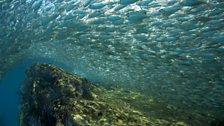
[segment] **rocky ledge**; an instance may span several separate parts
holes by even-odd
[[[121,126],[125,125],[142,126],[150,125],[147,117],[142,113],[124,105],[109,104],[112,102],[107,102],[107,98],[103,96],[99,95],[98,91],[103,90],[102,87],[92,84],[84,78],[74,74],[69,73],[53,65],[48,64],[34,63],[26,72],[26,78],[24,84],[21,89],[21,100],[20,125],[23,126],[89,126],[110,126],[112,125]]]
[[[179,107],[162,101],[153,97],[146,95],[144,95],[138,91],[132,90],[128,90],[125,88],[113,85],[97,84],[91,82],[86,79],[81,77],[78,75],[67,72],[62,69],[50,64],[38,63],[34,63],[26,70],[26,77],[21,89],[20,118],[20,126],[126,126],[188,126],[192,125],[203,126],[219,126],[223,124],[223,109],[218,109],[210,110],[206,108],[205,110],[192,107]]]

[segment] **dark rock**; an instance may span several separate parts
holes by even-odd
[[[211,121],[211,126],[224,126],[224,119],[218,119],[214,120],[212,123]]]
[[[109,98],[102,96],[97,96],[96,94],[104,89],[99,86],[95,86],[85,79],[77,75],[66,72],[61,69],[49,64],[34,63],[26,72],[26,79],[23,86],[21,90],[21,102],[20,125],[23,126],[31,126],[29,125],[38,126],[85,126],[89,125],[93,126],[108,125],[148,125],[149,122],[147,118],[141,113],[125,106],[118,106],[113,104],[109,104],[112,102],[107,102]]]

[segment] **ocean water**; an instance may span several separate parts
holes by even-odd
[[[0,125],[7,126],[19,126],[18,118],[19,112],[19,93],[20,87],[24,79],[25,73],[26,63],[22,63],[24,64],[17,64],[15,65],[11,68],[9,70],[6,74],[4,78],[0,81],[0,102],[1,100],[0,109]]]
[[[1,106],[0,117],[4,118],[8,118],[10,114],[4,110],[9,107],[13,117],[15,119],[19,110],[17,104],[19,101],[17,93],[26,65],[18,66],[23,60],[40,58],[48,59],[50,63],[62,63],[69,70],[95,82],[107,85],[119,85],[129,89],[137,90],[144,94],[153,96],[159,100],[182,107],[197,107],[213,109],[223,109],[224,105],[224,0],[63,0],[0,0],[0,75],[1,81],[0,90]]]
[[[66,70],[67,71],[69,71],[68,67],[62,63],[56,62],[50,59],[42,58],[29,58],[22,60],[12,66],[1,80],[0,83],[0,102],[1,100],[0,109],[0,126],[19,126],[19,122],[20,100],[20,95],[21,85],[22,85],[25,78],[25,72],[27,68],[31,66],[33,62],[40,62],[54,64]]]

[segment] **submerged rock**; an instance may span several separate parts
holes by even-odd
[[[181,126],[198,125],[209,126],[210,124],[215,125],[223,124],[221,120],[216,120],[217,117],[222,117],[224,109],[212,110],[208,110],[208,108],[202,109],[199,111],[193,107],[192,108],[186,107],[180,107],[164,102],[149,95],[145,95],[135,90],[119,87],[119,85],[104,85],[94,84],[76,74],[69,73],[53,65],[40,63],[34,63],[26,72],[26,77],[21,89],[20,118],[20,126],[126,126]],[[1,124],[1,117],[0,122]]]
[[[224,124],[224,118],[222,119],[218,119],[214,120],[211,124],[211,126],[223,126]]]
[[[110,104],[112,102],[107,102],[107,98],[103,94],[99,95],[98,91],[104,90],[101,87],[97,86],[89,82],[85,79],[80,77],[80,76],[69,73],[55,66],[47,64],[35,63],[26,71],[26,79],[23,86],[21,90],[21,102],[20,125],[23,126],[31,126],[29,125],[38,126],[94,126],[125,125],[142,126],[149,125],[149,119],[140,112],[133,109],[129,107]]]

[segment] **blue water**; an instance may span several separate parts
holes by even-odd
[[[41,58],[33,58],[31,59],[27,59],[20,62],[12,67],[11,68],[6,74],[2,80],[0,80],[0,102],[1,100],[0,107],[0,125],[3,123],[6,126],[19,126],[19,102],[20,96],[19,98],[19,93],[21,86],[21,85],[25,78],[25,71],[33,62],[37,62],[52,63],[63,68],[67,70],[69,70],[70,69],[61,63],[55,62],[53,60]],[[3,122],[2,122],[1,122],[2,119]]]
[[[145,93],[167,102],[181,106],[191,106],[210,108],[223,108],[224,104],[224,73],[224,9],[224,0],[108,0],[104,1],[100,0],[68,0],[64,1],[60,0],[1,0],[0,5],[0,78],[6,75],[1,82],[1,98],[5,102],[1,102],[0,115],[4,115],[5,119],[8,112],[5,108],[18,103],[18,97],[17,92],[24,68],[23,64],[27,64],[18,61],[36,57],[41,57],[65,64],[70,71],[102,84],[120,85],[124,87],[139,89]],[[12,64],[17,64],[12,67]],[[14,75],[16,76],[11,80]]]
[[[18,123],[19,105],[19,97],[18,93],[22,82],[24,78],[25,67],[28,65],[26,63],[22,63],[22,64],[15,65],[15,66],[10,69],[10,70],[0,82],[0,102],[1,100],[0,109],[0,113],[6,126],[16,126],[20,125]]]

